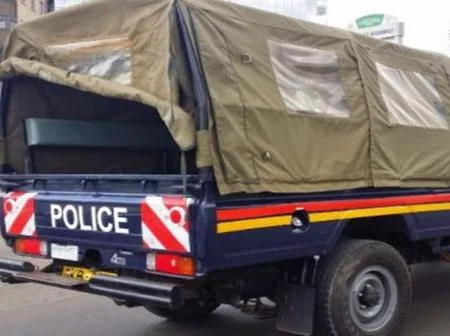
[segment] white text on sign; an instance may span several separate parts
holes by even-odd
[[[129,229],[123,226],[129,221],[126,216],[128,212],[128,209],[124,207],[108,207],[104,206],[100,207],[91,206],[87,211],[86,207],[74,205],[67,205],[63,206],[56,204],[51,204],[50,207],[51,225],[54,229],[63,225],[71,230],[92,231],[96,232],[98,231],[108,233],[129,234]]]

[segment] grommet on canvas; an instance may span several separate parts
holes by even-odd
[[[249,54],[242,54],[241,57],[241,62],[244,64],[248,64],[252,63],[253,59]]]
[[[264,152],[263,156],[263,160],[266,161],[271,161],[272,159],[272,154],[269,152]]]

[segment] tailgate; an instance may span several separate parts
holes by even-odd
[[[3,197],[2,218],[2,231],[6,237],[34,237],[51,242],[106,248],[118,248],[131,251],[157,250],[188,254],[192,252],[192,244],[190,234],[189,206],[192,198],[182,195],[158,195],[91,193],[87,192],[71,193],[47,191],[35,192],[16,191],[7,194]]]

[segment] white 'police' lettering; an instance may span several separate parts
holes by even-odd
[[[123,207],[99,207],[91,206],[89,209],[89,213],[86,217],[85,214],[86,208],[82,206],[68,205],[63,206],[56,204],[51,204],[50,209],[51,225],[54,229],[63,225],[71,230],[92,231],[99,231],[107,233],[129,234],[129,229],[123,226],[129,221],[126,216],[128,212],[128,209]],[[89,218],[89,223],[85,222],[85,218]]]

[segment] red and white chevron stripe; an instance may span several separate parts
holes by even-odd
[[[186,253],[191,251],[189,236],[188,207],[188,199],[182,196],[147,196],[141,204],[141,212],[142,234],[143,243],[145,248]]]
[[[13,192],[6,195],[3,199],[3,205],[6,234],[14,236],[27,236],[31,237],[36,235],[35,208],[35,199],[36,193]]]

